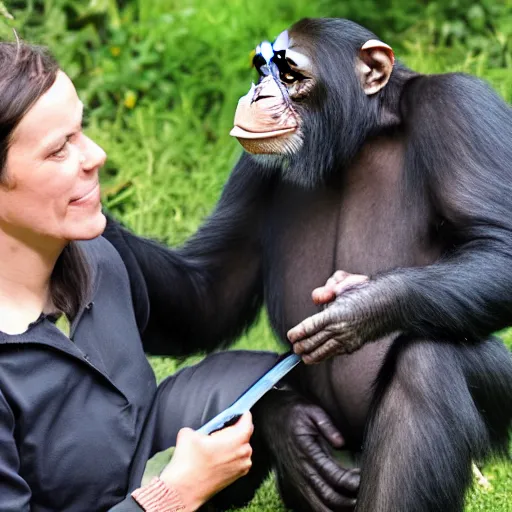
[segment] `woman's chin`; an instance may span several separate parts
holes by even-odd
[[[101,211],[97,215],[88,218],[79,223],[77,223],[69,230],[69,234],[66,238],[71,241],[76,240],[88,240],[96,238],[104,232],[106,225],[106,218]]]

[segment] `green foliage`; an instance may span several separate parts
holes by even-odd
[[[506,58],[510,58],[510,48],[512,33],[512,7],[508,0],[486,0],[478,2],[471,0],[454,0],[431,2],[412,0],[386,0],[377,2],[373,0],[349,0],[337,4],[333,9],[333,15],[353,19],[373,30],[381,37],[385,38],[398,48],[402,49],[401,45],[404,35],[415,39],[419,36],[424,43],[431,43],[437,46],[463,46],[466,52],[480,53],[485,52],[491,57],[490,64],[502,67],[507,64]]]
[[[455,71],[469,72],[488,80],[508,101],[512,101],[512,2],[508,0],[440,0],[433,2],[413,0],[316,0],[244,1],[192,0],[2,0],[0,4],[0,39],[14,40],[13,27],[22,39],[48,45],[75,83],[88,111],[86,132],[106,149],[109,159],[102,175],[103,203],[137,232],[177,245],[188,237],[211,210],[240,151],[239,144],[228,136],[237,102],[256,75],[250,67],[251,51],[262,39],[271,39],[296,20],[305,16],[341,16],[360,22],[395,47],[399,58],[412,68],[428,73]],[[511,466],[502,463],[485,466],[484,471],[494,488],[488,491],[478,488],[470,495],[467,511],[510,511]],[[241,338],[236,347],[280,350],[263,314],[253,329]],[[272,481],[268,481],[246,511],[281,511]],[[183,362],[167,358],[150,358],[159,380],[182,366],[198,360],[198,356]],[[510,330],[502,334],[512,348],[512,334]]]
[[[269,2],[264,8],[265,14],[261,15],[261,3],[253,2],[231,1],[228,9],[220,9],[216,0],[185,0],[177,4],[168,0],[124,2],[122,8],[112,0],[94,0],[87,2],[72,0],[32,0],[24,9],[18,10],[14,1],[12,10],[18,22],[13,25],[22,27],[22,35],[31,41],[40,40],[49,45],[77,85],[84,99],[106,117],[110,117],[118,104],[123,101],[130,107],[143,98],[163,109],[173,108],[180,99],[181,90],[188,90],[194,98],[192,105],[201,118],[211,115],[216,119],[227,114],[221,110],[225,96],[232,92],[224,88],[247,78],[250,50],[264,38],[273,38],[293,20],[303,16],[320,14],[305,0],[292,1],[285,9]]]

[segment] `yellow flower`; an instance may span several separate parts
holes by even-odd
[[[119,56],[121,52],[121,48],[117,46],[114,46],[110,48],[111,55],[112,54],[114,57],[118,57]]]
[[[129,109],[133,109],[135,107],[137,100],[137,96],[135,92],[131,91],[127,91],[125,94],[124,99],[124,103],[125,107]]]

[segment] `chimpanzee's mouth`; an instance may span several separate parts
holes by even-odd
[[[262,139],[278,137],[287,134],[297,131],[297,126],[290,127],[276,130],[259,132],[255,131],[250,131],[236,124],[231,131],[230,135],[237,138],[250,139]]]

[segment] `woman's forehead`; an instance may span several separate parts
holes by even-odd
[[[77,95],[75,87],[67,75],[60,70],[54,83],[36,102],[23,117],[13,133],[13,144],[20,143],[24,145],[43,145],[69,131],[74,125],[79,124],[81,119],[82,105]]]

